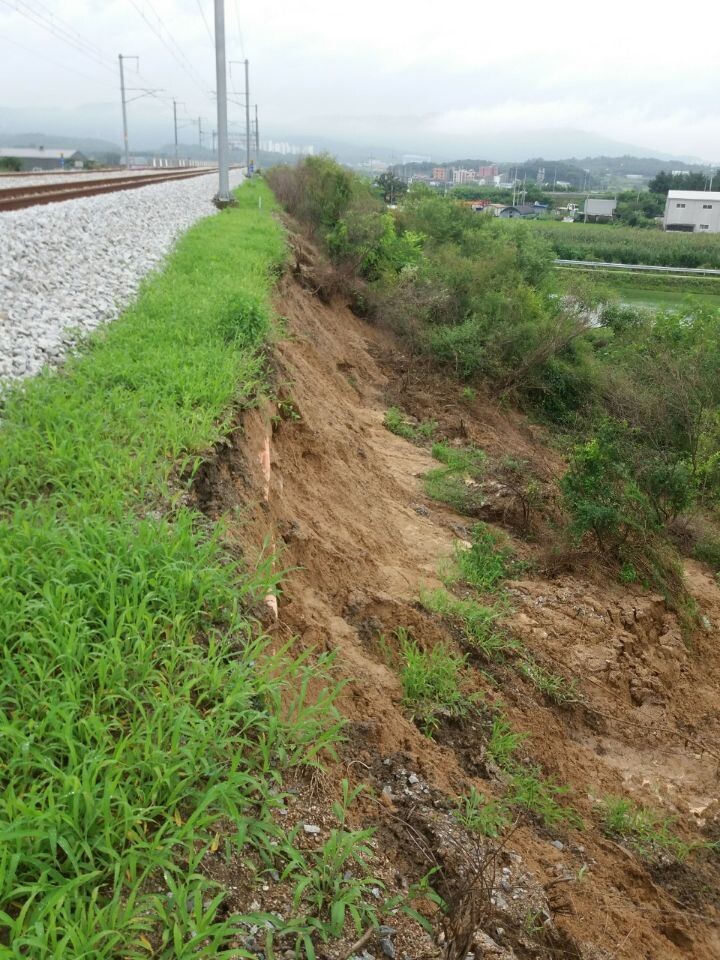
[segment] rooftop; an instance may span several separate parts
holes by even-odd
[[[714,191],[702,191],[680,190],[670,190],[668,194],[668,199],[701,200],[720,202],[720,192]]]
[[[0,157],[13,157],[19,159],[53,159],[70,158],[80,152],[75,148],[54,148],[50,149],[40,148],[11,148],[0,148]]]

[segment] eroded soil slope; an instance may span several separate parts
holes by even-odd
[[[720,748],[720,590],[708,569],[688,565],[689,588],[701,607],[704,625],[687,638],[661,598],[636,585],[624,586],[588,558],[555,549],[553,487],[563,463],[539,427],[481,397],[462,396],[460,387],[411,362],[393,336],[355,317],[338,298],[324,304],[310,288],[302,262],[281,285],[276,308],[287,320],[286,336],[274,348],[275,401],[248,415],[232,438],[200,472],[195,494],[206,513],[228,517],[228,537],[251,559],[274,547],[286,571],[276,623],[267,612],[268,628],[300,649],[335,650],[337,674],[348,681],[339,702],[348,722],[348,740],[332,776],[298,788],[298,815],[321,823],[343,777],[368,788],[354,806],[353,824],[374,827],[382,871],[400,886],[439,865],[446,899],[454,897],[455,913],[438,942],[401,927],[394,945],[399,957],[439,956],[454,936],[458,953],[510,957],[720,958],[718,853],[696,849],[684,858],[644,854],[602,828],[601,801],[606,796],[627,797],[676,820],[674,828],[686,841],[708,844],[720,836],[717,795]],[[502,531],[517,562],[503,588],[501,628],[527,651],[544,676],[560,677],[572,695],[555,699],[507,656],[482,657],[453,622],[429,611],[418,601],[423,591],[443,588],[443,566],[470,538],[477,518]],[[517,761],[546,781],[571,788],[557,800],[574,814],[555,823],[531,808],[514,808],[512,826],[493,848],[491,877],[474,868],[485,844],[459,828],[450,812],[472,786],[490,800],[506,794],[508,773],[487,748],[499,710],[512,731],[528,735],[516,748]],[[465,719],[440,718],[432,739],[421,730],[402,700],[400,644],[409,636],[425,651],[442,642],[468,658],[467,684],[483,698]],[[437,466],[428,443],[408,441],[386,430],[382,419],[389,406],[401,407],[414,421],[435,421],[435,438],[480,447],[488,456],[478,512],[472,519],[426,497],[422,477]],[[507,459],[523,462],[541,508],[531,510],[507,477]],[[462,944],[463,910],[472,932]]]

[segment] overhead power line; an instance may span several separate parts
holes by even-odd
[[[215,49],[215,40],[213,34],[211,30],[205,13],[202,6],[201,0],[195,0],[204,23],[207,34],[213,50]]]
[[[246,58],[243,35],[240,18],[238,0],[234,0],[234,8],[236,25],[239,43],[244,60]]]
[[[38,11],[23,0],[16,0],[12,2],[8,0],[0,0],[4,4],[12,10],[48,32],[83,55],[93,60],[97,64],[114,74],[114,69],[95,45],[86,40],[76,30],[64,26],[59,22],[59,18],[51,18]]]
[[[41,54],[36,50],[20,42],[10,38],[5,34],[0,34],[0,41],[7,42],[48,63],[56,67],[73,73],[82,78],[95,84],[99,83],[110,88],[114,89],[114,85],[108,80],[92,76],[81,71],[67,64],[49,57],[44,53]]]
[[[178,64],[200,90],[204,96],[208,96],[208,90],[206,85],[167,27],[157,13],[151,3],[148,3],[158,21],[158,25],[153,24],[146,15],[137,0],[130,0],[132,5],[143,20],[158,38]]]

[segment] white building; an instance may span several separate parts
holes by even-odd
[[[477,178],[476,171],[462,168],[455,168],[453,171],[453,183],[458,184],[475,183]]]
[[[604,221],[608,221],[613,219],[617,203],[615,199],[593,198],[588,197],[585,202],[584,209],[584,219],[586,223],[590,219],[596,222],[599,220]]]
[[[716,233],[720,232],[720,192],[676,190],[670,190],[666,202],[663,220],[663,229],[668,230]]]

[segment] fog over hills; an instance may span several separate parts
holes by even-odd
[[[548,160],[572,157],[619,156],[655,157],[661,160],[700,163],[698,158],[672,154],[601,136],[581,129],[559,128],[507,131],[469,130],[462,135],[441,136],[389,118],[377,116],[371,126],[367,117],[358,130],[341,130],[333,135],[331,120],[317,121],[315,129],[299,129],[292,126],[271,126],[261,132],[263,137],[314,144],[316,151],[326,151],[349,163],[357,163],[370,156],[390,162],[399,162],[405,154],[424,155],[441,162],[464,156],[483,156],[499,162],[517,161],[540,156]],[[121,124],[119,103],[101,102],[70,108],[12,108],[0,106],[0,144],[8,146],[74,146],[91,151],[120,150]],[[172,111],[163,104],[150,103],[134,105],[130,115],[130,148],[137,151],[158,150],[173,140]],[[193,119],[185,116],[181,118],[180,142],[196,143],[197,128],[191,126]],[[235,129],[242,131],[243,116],[236,110]],[[208,120],[206,130],[211,132],[212,126]]]

